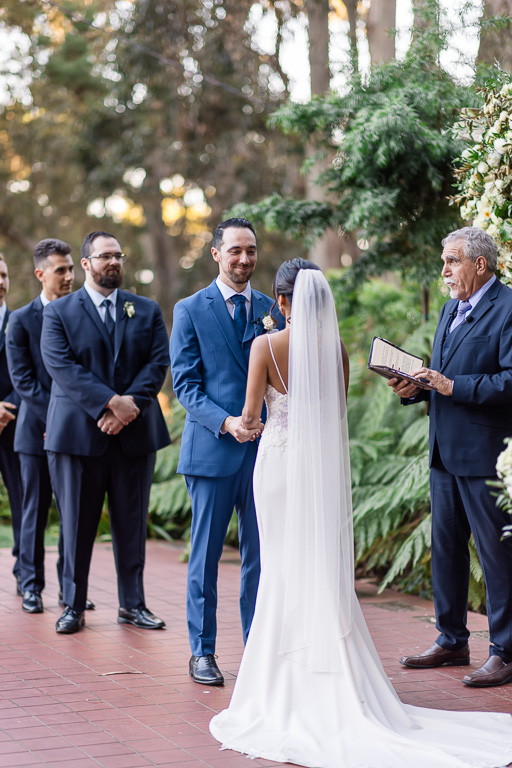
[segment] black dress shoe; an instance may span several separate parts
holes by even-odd
[[[15,574],[16,584],[16,592],[18,596],[23,596],[23,592],[21,584],[21,577],[19,574]]]
[[[407,667],[419,669],[425,669],[434,668],[442,666],[462,666],[469,665],[470,661],[470,655],[469,646],[467,645],[460,649],[454,650],[444,649],[435,642],[431,647],[424,652],[415,656],[408,656],[400,658],[400,663]]]
[[[95,610],[95,605],[91,600],[87,599],[86,598],[85,609],[86,610]],[[59,592],[58,600],[58,604],[62,607],[66,606],[63,600],[63,596],[62,592]]]
[[[40,593],[36,592],[26,591],[23,595],[22,606],[22,610],[29,613],[42,613],[44,609],[42,599]]]
[[[161,629],[165,627],[165,622],[161,619],[153,615],[145,606],[144,608],[130,609],[119,608],[117,623],[123,624],[127,623],[145,629]]]
[[[70,607],[66,607],[63,613],[56,623],[56,632],[62,634],[72,634],[78,632],[85,624],[85,620],[82,612],[74,610]]]
[[[218,686],[224,684],[224,678],[218,667],[213,654],[203,656],[191,656],[189,663],[189,674],[195,682],[205,685],[213,685]]]

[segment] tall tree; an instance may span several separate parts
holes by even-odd
[[[394,32],[396,24],[396,0],[372,0],[368,13],[366,23],[366,27],[371,60],[372,64],[389,61],[395,57],[395,41]]]
[[[510,19],[512,15],[512,0],[484,0],[483,4],[482,27],[480,35],[480,42],[477,62],[492,65],[497,61],[504,70],[512,71],[512,48]]]

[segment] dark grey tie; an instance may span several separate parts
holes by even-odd
[[[240,342],[243,340],[246,328],[247,322],[246,300],[244,296],[240,294],[235,294],[231,298],[235,305],[234,320],[235,326]]]
[[[111,341],[112,349],[114,349],[115,329],[115,323],[112,317],[111,310],[112,303],[109,298],[105,298],[100,304],[105,308],[105,314],[104,323],[108,334]]]

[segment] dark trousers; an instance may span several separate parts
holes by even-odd
[[[494,478],[476,477],[461,477],[452,475],[437,461],[431,472],[430,478],[432,509],[432,565],[433,587],[437,624],[440,634],[436,642],[443,647],[452,650],[463,646],[468,642],[469,632],[466,625],[469,576],[469,559],[468,542],[472,532],[485,579],[490,637],[490,654],[497,654],[507,663],[512,662],[512,539],[502,540],[502,527],[510,521],[505,513],[497,507],[486,481]]]
[[[127,609],[137,609],[145,606],[143,583],[148,506],[156,453],[133,457],[124,454],[117,439],[113,437],[109,447],[103,455],[95,457],[79,456],[48,452],[48,460],[53,487],[61,517],[64,545],[63,594],[65,604],[79,611],[84,611],[93,546],[106,494],[118,581],[118,593],[120,606]]]
[[[20,545],[20,566],[22,591],[41,592],[45,586],[44,559],[45,555],[44,542],[44,535],[52,499],[52,489],[47,456],[43,455],[20,453],[19,458],[23,492],[23,498]],[[59,558],[57,564],[57,572],[61,592],[62,590],[63,549],[62,538],[62,530],[59,532]]]
[[[254,612],[260,569],[258,532],[254,504],[252,480],[255,454],[251,452],[238,473],[230,477],[214,478],[186,476],[187,487],[192,501],[191,549],[188,567],[187,600],[187,615],[190,645],[193,656],[201,656],[214,653],[217,627],[216,618],[218,565],[227,531],[234,507],[238,513],[241,565],[240,609],[244,642],[247,638]]]
[[[10,447],[0,447],[0,472],[8,494],[11,513],[13,536],[14,542],[12,550],[12,554],[15,559],[13,570],[15,576],[20,576],[20,561],[19,557],[20,549],[20,542],[22,511],[22,492],[20,470],[18,455]]]

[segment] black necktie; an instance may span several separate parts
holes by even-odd
[[[112,349],[114,349],[115,329],[115,323],[112,317],[110,308],[112,304],[111,300],[109,298],[105,298],[102,302],[100,306],[103,306],[105,309],[105,314],[104,323],[108,334],[111,341]]]
[[[235,305],[234,320],[235,326],[240,342],[243,340],[247,323],[246,298],[240,294],[235,294],[231,298]]]

